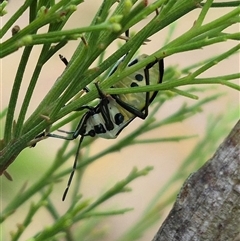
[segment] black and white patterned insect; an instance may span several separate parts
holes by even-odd
[[[115,139],[125,127],[137,117],[144,119],[148,116],[148,108],[158,93],[158,91],[132,93],[117,95],[106,95],[102,92],[97,83],[95,84],[99,94],[100,101],[98,105],[94,107],[90,106],[83,106],[78,109],[78,111],[87,110],[85,114],[82,117],[75,131],[70,132],[64,131],[60,131],[70,135],[71,136],[64,136],[50,133],[46,134],[42,133],[35,138],[38,138],[44,136],[58,138],[68,140],[73,140],[80,136],[80,140],[78,146],[71,174],[70,175],[67,186],[63,195],[62,200],[64,201],[68,192],[77,164],[80,150],[84,137],[88,136],[93,137],[99,137],[107,139]],[[134,73],[117,82],[112,88],[128,88],[153,84],[161,84],[162,82],[164,71],[164,63],[163,59],[157,59],[145,67],[145,68]],[[127,68],[136,64],[148,56],[143,54],[133,60],[128,64]],[[109,76],[114,74],[120,64],[126,57],[120,59],[110,72]],[[68,61],[64,57],[60,55],[61,60],[67,65]],[[89,88],[84,88],[87,93]]]
[[[98,91],[100,100],[99,104],[95,107],[87,106],[83,106],[78,110],[82,110],[86,109],[87,111],[82,117],[75,131],[71,132],[64,132],[72,135],[68,137],[52,134],[48,134],[47,136],[71,140],[75,139],[81,135],[76,154],[72,172],[69,179],[67,187],[63,195],[62,201],[66,196],[72,180],[77,164],[81,144],[85,136],[95,137],[95,136],[107,139],[115,139],[125,127],[137,117],[144,119],[148,116],[148,108],[158,93],[158,91],[133,93],[117,95],[106,95],[102,92],[97,83],[95,84]],[[136,72],[116,83],[112,88],[128,88],[153,84],[158,84],[162,83],[164,71],[164,64],[163,59],[157,60],[149,64],[142,70]],[[136,58],[128,64],[128,67],[138,63],[148,56],[144,54]],[[124,59],[124,58],[118,62],[109,73],[109,77],[116,71],[119,65]],[[67,64],[66,59],[64,59],[66,65]]]

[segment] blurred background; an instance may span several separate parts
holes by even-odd
[[[90,165],[85,172],[81,185],[81,192],[85,198],[94,198],[118,181],[126,177],[135,166],[141,169],[147,166],[153,166],[154,170],[144,177],[139,178],[130,184],[133,192],[118,195],[102,205],[102,209],[115,208],[134,207],[134,210],[125,214],[105,219],[102,225],[109,233],[108,240],[117,240],[128,227],[137,220],[155,194],[171,176],[176,172],[183,161],[194,147],[200,138],[204,136],[209,115],[217,115],[223,113],[230,114],[239,104],[239,92],[223,86],[211,86],[211,90],[199,95],[200,99],[217,92],[225,93],[221,98],[205,106],[201,112],[188,120],[170,127],[161,128],[158,132],[151,133],[145,138],[154,137],[169,137],[175,135],[198,135],[198,137],[176,143],[171,142],[155,144],[132,146],[98,160]],[[14,163],[9,167],[8,171],[13,178],[13,182],[8,181],[5,177],[1,177],[1,183],[3,190],[4,196],[1,195],[1,204],[3,208],[27,181],[29,185],[41,176],[53,160],[58,149],[65,140],[47,139],[37,144],[35,148],[25,149]],[[165,66],[176,66],[185,67],[197,62],[222,53],[235,45],[232,40],[225,43],[217,44],[198,50],[174,55],[165,59]],[[28,116],[38,105],[59,76],[63,71],[65,67],[56,54],[44,67],[39,79],[29,111]],[[1,108],[7,107],[13,83],[22,52],[22,49],[1,60]],[[67,24],[66,29],[88,26],[102,1],[89,0],[80,5]],[[235,55],[207,71],[203,77],[223,75],[239,72],[239,56]],[[9,230],[16,230],[16,225],[22,222],[22,218],[30,206],[28,202],[5,222],[1,228],[5,241],[9,240]],[[33,235],[36,231],[52,222],[51,217],[43,210],[36,215],[31,224],[20,240],[25,240]],[[24,81],[20,92],[18,108],[20,107],[40,51],[40,47],[34,47],[28,67],[24,76]],[[185,102],[192,104],[197,101],[180,96],[171,101],[168,101],[158,113],[157,118],[163,118],[174,112]],[[140,53],[151,54],[162,46],[169,30],[165,29],[159,33],[151,37],[149,42],[141,48]],[[61,199],[68,177],[60,183],[55,185],[51,197],[59,211],[63,213],[70,207],[67,199],[64,203]],[[191,28],[200,11],[195,10],[178,21],[176,30],[173,36],[175,38]],[[8,14],[0,18],[0,24],[3,25],[13,13],[23,4],[24,0],[10,1],[7,8]],[[70,59],[80,40],[69,42],[59,53]],[[118,140],[111,140],[97,139],[91,149],[91,154],[97,153],[101,149]],[[150,240],[154,237],[163,220],[159,220],[139,241]],[[121,133],[120,138],[135,129],[143,120],[136,119]],[[220,9],[212,9],[208,14],[205,23],[226,12]],[[28,17],[25,13],[16,24],[23,28],[28,22]],[[117,49],[117,41],[107,49],[106,57]],[[72,166],[73,156],[66,165]],[[143,25],[152,18],[141,21]],[[132,31],[136,31],[142,26],[136,26]],[[1,133],[5,124],[1,123]],[[233,31],[237,26],[227,29]],[[6,37],[10,37],[10,31]],[[166,216],[169,210],[165,210]]]

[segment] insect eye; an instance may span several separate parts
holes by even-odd
[[[104,133],[106,133],[106,131],[103,125],[101,123],[99,124],[94,126],[94,129],[97,134]]]
[[[115,122],[118,126],[119,125],[122,123],[123,123],[124,119],[124,116],[120,113],[118,113],[114,116]]]
[[[90,130],[88,133],[89,136],[94,137],[96,133],[95,132],[94,130]]]

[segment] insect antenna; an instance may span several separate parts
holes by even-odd
[[[62,62],[67,66],[69,62],[68,61],[63,55],[59,54],[59,57]]]
[[[79,142],[77,149],[76,156],[75,154],[75,159],[72,167],[72,171],[68,180],[67,186],[64,192],[62,197],[62,201],[64,201],[66,197],[70,186],[75,172],[77,166],[78,156],[79,158],[79,153],[82,141],[83,141],[84,137],[84,135],[82,135]]]
[[[64,55],[59,54],[59,57],[62,62],[67,66],[69,63],[69,61],[65,58],[67,57],[62,56]],[[86,87],[82,88],[87,92],[89,92],[89,89]]]

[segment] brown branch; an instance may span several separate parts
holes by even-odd
[[[238,122],[229,135],[217,150],[213,157],[201,168],[187,179],[184,184],[170,213],[154,237],[153,241],[214,241],[240,241],[240,120]]]

